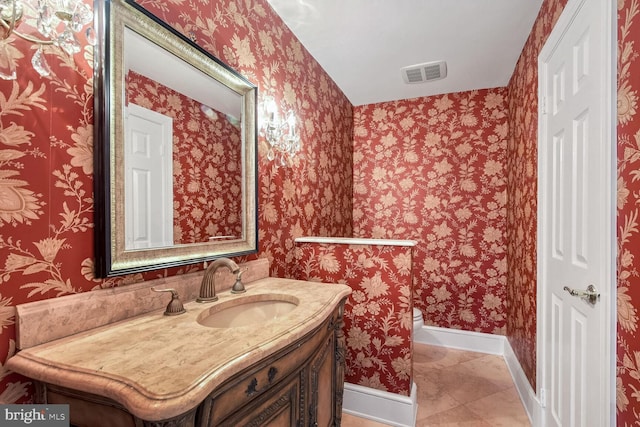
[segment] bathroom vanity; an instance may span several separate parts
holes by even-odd
[[[233,295],[227,291],[219,294],[219,301],[207,304],[185,303],[186,313],[175,316],[163,316],[162,309],[23,349],[7,362],[8,368],[35,380],[38,403],[70,404],[71,425],[96,427],[101,426],[327,426],[340,424],[344,373],[344,336],[342,332],[344,303],[350,292],[350,287],[278,278],[264,278],[248,284],[246,294]],[[272,301],[295,304],[289,312],[262,315],[250,307]],[[211,317],[219,318],[215,327],[206,326]],[[227,316],[229,306],[238,309],[236,314]]]

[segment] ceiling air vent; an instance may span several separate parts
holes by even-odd
[[[447,68],[445,60],[413,65],[401,69],[404,82],[409,84],[420,83],[442,79],[447,76]]]

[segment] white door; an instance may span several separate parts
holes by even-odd
[[[615,418],[614,358],[615,324],[613,320],[615,295],[614,244],[615,174],[613,85],[615,81],[612,24],[613,5],[611,0],[570,0],[539,56],[539,75],[540,105],[539,126],[538,299],[538,379],[540,404],[544,406],[542,417],[546,426],[610,426]]]
[[[172,142],[172,118],[148,109],[130,103],[127,107],[125,123],[126,130],[125,144],[125,250],[163,247],[173,245],[173,187]]]

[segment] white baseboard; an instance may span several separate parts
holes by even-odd
[[[503,356],[530,421],[533,427],[542,425],[542,408],[534,390],[531,386],[508,340],[504,336],[468,331],[426,326],[414,330],[414,342],[426,344]]]
[[[431,326],[424,326],[414,332],[414,342],[445,347],[491,354],[504,355],[504,344],[506,340],[504,336],[477,332],[443,328]]]
[[[542,408],[534,390],[531,386],[508,340],[505,337],[505,351],[503,356],[510,372],[519,395],[532,426],[538,426],[542,425]]]
[[[343,403],[343,412],[355,416],[372,420],[378,422],[400,427],[410,427],[415,426],[417,414],[417,388],[415,383],[412,384],[411,392],[411,396],[404,396],[350,383],[345,383]]]

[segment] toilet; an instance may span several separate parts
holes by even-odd
[[[414,332],[419,330],[423,327],[424,323],[422,313],[420,309],[414,307],[413,310],[413,328]]]

